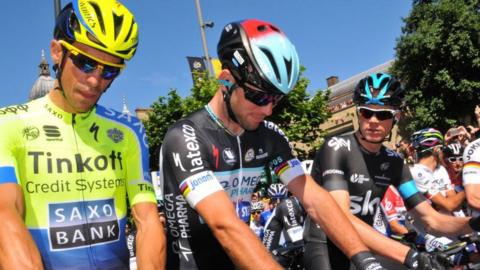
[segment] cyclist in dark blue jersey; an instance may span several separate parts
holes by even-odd
[[[271,23],[255,20],[246,20],[225,25],[217,49],[223,69],[219,75],[220,86],[211,101],[202,109],[175,123],[166,134],[161,152],[161,169],[165,187],[165,204],[167,223],[167,269],[280,269],[258,238],[243,220],[248,216],[251,196],[260,180],[265,166],[270,166],[292,193],[300,200],[313,219],[324,227],[327,233],[356,264],[359,269],[380,267],[364,245],[352,226],[330,195],[313,181],[304,171],[299,160],[293,155],[285,134],[275,124],[264,119],[271,114],[276,104],[293,89],[299,76],[300,64],[295,48],[282,31]]]
[[[434,267],[441,267],[434,258],[426,254],[420,254],[397,242],[386,237],[373,229],[372,225],[380,220],[378,205],[389,185],[395,186],[403,198],[408,209],[413,209],[420,219],[434,231],[453,235],[470,232],[472,228],[478,229],[477,221],[469,223],[469,219],[442,215],[435,211],[418,190],[407,166],[398,154],[382,145],[390,135],[393,127],[400,117],[400,110],[405,92],[398,80],[387,73],[376,73],[361,79],[354,91],[353,100],[357,106],[359,129],[353,134],[328,138],[316,154],[312,175],[315,180],[331,193],[343,211],[351,221],[368,247],[377,254],[387,257],[410,268],[423,267],[430,269]],[[324,250],[325,238],[321,230],[313,221],[305,230],[306,253],[308,269],[316,269],[316,261],[321,267],[325,265],[322,255],[316,256],[317,250]],[[328,240],[328,248],[332,269],[349,269],[349,260]]]

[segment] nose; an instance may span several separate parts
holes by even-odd
[[[101,75],[102,71],[98,69],[97,69],[92,72],[88,74],[87,82],[90,87],[97,87],[100,83],[102,79]]]

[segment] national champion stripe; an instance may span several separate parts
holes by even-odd
[[[418,193],[418,190],[415,184],[415,183],[414,179],[409,181],[402,184],[398,187],[398,191],[399,191],[403,199],[406,200],[415,194]]]
[[[179,188],[180,188],[180,191],[184,197],[188,197],[187,196],[190,192],[191,190],[188,184],[188,182],[189,181],[185,180],[183,181],[182,181]]]
[[[285,160],[285,162],[281,164],[277,167],[276,166],[275,173],[275,174],[279,176],[284,172],[290,167],[287,160],[286,162]]]
[[[464,169],[467,168],[473,168],[480,169],[480,162],[471,161],[464,164]]]

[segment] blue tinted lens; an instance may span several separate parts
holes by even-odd
[[[71,58],[75,66],[85,73],[90,73],[97,69],[99,65],[99,63],[92,59],[84,55],[80,54],[76,55],[70,54],[70,58]],[[120,72],[120,68],[106,65],[103,65],[103,70],[101,76],[103,79],[107,79],[107,80],[115,78]]]

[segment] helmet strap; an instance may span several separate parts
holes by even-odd
[[[234,88],[233,90],[233,85],[230,86],[226,88],[228,89],[226,91],[222,91],[223,93],[223,98],[226,105],[228,114],[231,120],[240,125],[235,114],[232,109],[230,101],[231,97],[232,92],[233,94]]]

